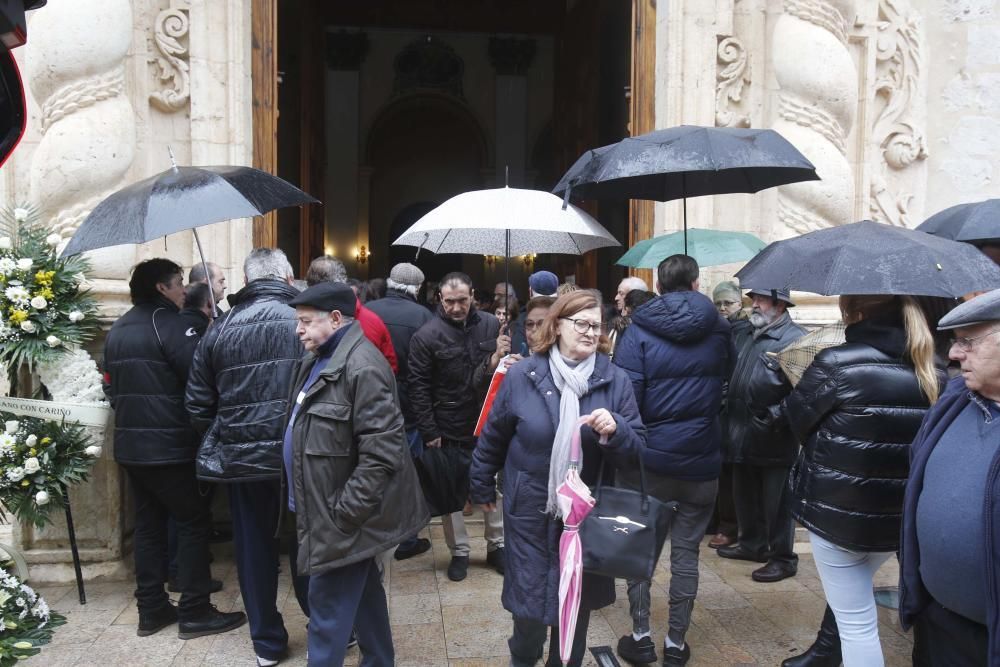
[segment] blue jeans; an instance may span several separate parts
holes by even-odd
[[[379,571],[374,559],[364,561],[310,576],[309,587],[310,618],[308,628],[308,665],[316,667],[339,667],[343,663],[352,629],[356,626],[356,635],[361,653],[360,667],[391,667],[394,663],[394,654],[386,596],[380,580]]]

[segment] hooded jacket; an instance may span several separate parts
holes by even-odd
[[[669,292],[643,305],[633,313],[631,325],[625,329],[615,348],[614,363],[624,369],[630,377],[641,417],[647,428],[647,439],[644,460],[647,470],[681,480],[702,481],[717,479],[721,469],[721,439],[720,412],[724,386],[732,371],[735,355],[728,321],[720,315],[711,300],[698,291]]]
[[[276,279],[259,279],[251,282],[230,298],[231,310],[211,328],[196,352],[186,392],[186,405],[192,422],[203,437],[197,458],[197,474],[200,479],[221,482],[241,482],[276,479],[279,473],[284,420],[287,412],[287,399],[292,376],[304,351],[296,333],[296,310],[286,303],[299,293],[294,287]]]

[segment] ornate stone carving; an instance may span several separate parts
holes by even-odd
[[[360,32],[350,32],[342,30],[326,34],[326,58],[328,70],[358,70],[368,51],[369,41],[366,33]]]
[[[924,135],[915,108],[921,102],[922,78],[922,25],[906,0],[880,0],[877,29],[876,58],[875,105],[878,110],[872,128],[872,137],[881,155],[879,167],[872,180],[870,198],[872,218],[894,225],[913,226],[917,221],[911,220],[909,215],[914,186],[911,167],[928,157]]]
[[[742,100],[744,87],[751,83],[751,69],[746,48],[741,40],[732,36],[718,36],[717,59],[721,68],[717,74],[716,101],[716,125],[724,127],[751,127],[750,116],[731,110],[731,105],[739,105]]]
[[[395,74],[394,91],[396,95],[415,90],[436,90],[446,92],[461,97],[463,92],[464,63],[451,46],[433,36],[426,36],[405,47],[396,57],[394,63]]]
[[[124,77],[121,68],[110,72],[89,77],[69,84],[58,90],[42,105],[41,114],[41,129],[44,134],[52,124],[73,113],[104,100],[121,95],[124,90]]]
[[[151,93],[149,98],[152,105],[161,111],[169,113],[179,110],[190,102],[190,82],[188,56],[188,49],[182,40],[187,37],[190,25],[188,13],[190,6],[189,0],[171,0],[170,7],[158,13],[153,25],[154,43],[160,54],[151,60],[157,67],[157,79],[162,83],[170,84],[168,88]]]
[[[531,39],[503,38],[492,37],[489,42],[488,51],[491,62],[498,75],[525,75],[533,62],[536,50],[535,40]]]
[[[780,90],[774,127],[798,148],[816,167],[822,181],[795,184],[779,188],[777,206],[780,225],[775,233],[779,238],[851,221],[854,199],[854,179],[847,149],[847,138],[854,124],[858,100],[858,73],[848,47],[848,20],[854,20],[856,0],[785,0],[783,13],[776,22],[773,34],[773,70]]]

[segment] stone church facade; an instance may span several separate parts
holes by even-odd
[[[689,226],[749,231],[771,240],[867,218],[912,227],[943,207],[1000,195],[994,156],[1000,152],[1000,6],[992,0],[618,0],[558,0],[558,13],[539,12],[536,20],[571,23],[596,3],[623,21],[623,42],[590,63],[596,70],[617,63],[622,89],[621,132],[686,124],[776,128],[815,164],[822,181],[792,185],[755,195],[704,197],[687,202]],[[168,168],[168,146],[182,164],[246,164],[276,170],[282,161],[280,87],[289,75],[281,70],[272,24],[282,11],[277,0],[51,0],[30,18],[28,44],[17,53],[30,93],[28,134],[0,175],[4,204],[37,206],[46,224],[68,240],[96,203],[119,187]],[[230,285],[241,286],[241,261],[255,244],[287,243],[293,262],[318,250],[334,251],[362,276],[385,269],[388,236],[399,210],[376,211],[413,182],[392,179],[376,157],[406,135],[406,123],[426,112],[448,127],[470,118],[467,142],[454,149],[471,186],[493,187],[514,175],[512,185],[544,187],[549,176],[542,164],[564,164],[550,155],[576,151],[571,138],[559,144],[560,127],[576,128],[568,110],[553,113],[573,71],[557,36],[518,31],[515,19],[498,29],[469,16],[469,29],[430,29],[422,25],[361,25],[354,15],[342,25],[324,25],[313,41],[295,46],[317,63],[292,106],[301,117],[294,183],[321,190],[325,208],[291,216],[298,234],[284,240],[276,218],[229,221],[201,233],[207,256],[228,271]],[[90,521],[78,527],[90,576],[118,573],[128,530],[122,515],[122,484],[112,461],[104,460],[91,487],[79,490],[77,502]],[[127,274],[132,265],[151,256],[167,256],[189,267],[197,255],[190,235],[182,234],[137,247],[127,246],[93,252],[92,289],[99,295],[108,323],[128,308]],[[680,202],[623,208],[617,232],[623,244],[680,227]],[[68,577],[68,556],[55,532],[17,532],[32,561],[52,564],[45,577]],[[410,108],[389,78],[414,61],[425,103]],[[399,196],[397,204],[438,202],[447,192]],[[466,258],[460,266],[490,278],[488,259]],[[596,275],[600,260],[566,265],[565,272]],[[398,133],[376,142],[375,131],[395,117]],[[410,3],[432,13],[456,5],[430,0]],[[323,98],[321,117],[310,117],[308,100]],[[432,87],[457,77],[460,92]],[[312,138],[322,145],[322,155],[309,162]],[[710,271],[710,284],[736,267]],[[368,265],[358,253],[362,245],[374,255]],[[406,48],[417,49],[410,60],[398,58]],[[530,258],[514,274],[530,272]]]

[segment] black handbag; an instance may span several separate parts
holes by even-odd
[[[640,480],[640,491],[603,486],[604,465],[602,465],[593,493],[595,504],[579,528],[582,553],[582,567],[585,572],[616,578],[632,580],[651,580],[678,506],[676,502],[663,502],[647,495],[644,468],[641,453],[638,457]]]
[[[426,500],[431,512],[431,516],[442,516],[462,510],[468,500],[470,483],[469,472],[471,461],[471,450],[455,445],[446,445],[436,448],[426,448],[418,459],[414,461],[418,477]]]

